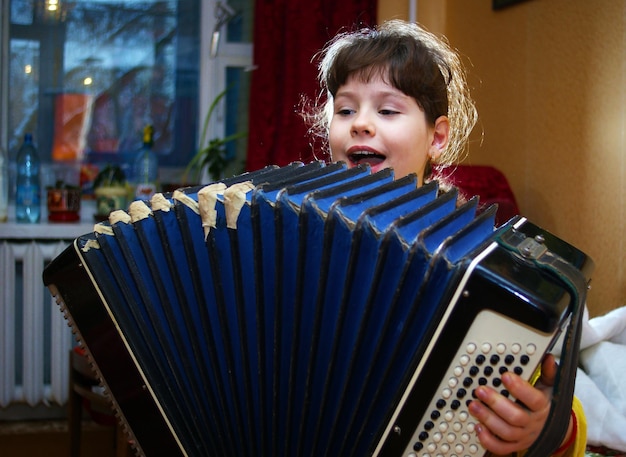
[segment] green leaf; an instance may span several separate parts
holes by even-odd
[[[220,178],[225,168],[227,167],[231,160],[226,158],[226,152],[225,145],[230,142],[246,136],[245,132],[240,132],[229,135],[223,138],[213,138],[206,143],[206,137],[210,120],[220,100],[227,94],[229,87],[218,94],[212,102],[205,118],[204,122],[198,150],[192,158],[185,169],[182,180],[186,183],[188,178],[192,173],[194,181],[198,181],[202,170],[206,166],[212,177]]]

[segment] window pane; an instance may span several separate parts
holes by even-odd
[[[228,168],[229,174],[238,174],[244,172],[245,166],[247,143],[248,119],[248,105],[250,82],[250,73],[239,67],[226,67],[226,77],[229,89],[226,95],[225,130],[225,136],[238,135],[247,135],[243,137],[231,142],[226,145],[227,157],[231,162]]]
[[[9,101],[10,106],[9,113],[9,131],[36,132],[38,127],[36,114],[39,96],[39,60],[40,52],[39,41],[31,40],[17,40],[11,40],[10,50]],[[22,134],[19,138],[13,137],[9,147],[17,147],[21,142]]]
[[[227,31],[227,41],[233,43],[252,43],[253,19],[253,0],[231,0],[226,3],[237,13],[228,24]]]
[[[156,151],[162,165],[184,166],[195,149],[196,138],[199,55],[199,0],[140,1],[122,0],[60,2],[61,13],[54,16],[37,11],[35,22],[28,26],[11,24],[11,50],[22,39],[29,38],[40,44],[39,61],[32,66],[40,69],[38,87],[39,98],[35,101],[11,81],[11,112],[17,109],[19,119],[10,125],[13,147],[19,142],[25,131],[33,131],[44,159],[71,160],[75,159],[98,163],[105,162],[128,163],[141,145],[143,127],[150,122],[154,127]],[[12,18],[25,16],[27,1],[12,0]],[[18,63],[11,56],[11,77],[19,72]],[[33,115],[39,124],[27,121]]]
[[[27,25],[32,23],[33,17],[33,0],[13,0],[11,3],[11,11],[10,13],[11,17],[10,21],[14,24],[18,24]]]

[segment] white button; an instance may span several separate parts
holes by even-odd
[[[527,354],[532,355],[536,352],[536,347],[535,345],[531,343],[532,344],[528,344],[526,350]]]
[[[453,433],[449,433],[446,438],[449,443],[453,443],[456,439],[456,435]]]
[[[462,367],[460,366],[456,366],[453,372],[456,377],[457,375],[457,377],[462,375],[464,371]]]
[[[450,388],[454,388],[456,387],[458,383],[458,379],[456,378],[450,378],[448,381],[448,385]]]
[[[442,432],[446,432],[448,429],[448,423],[446,422],[441,422],[439,425],[439,430]]]
[[[453,420],[454,416],[454,413],[451,411],[447,411],[444,415],[444,419],[449,422]]]
[[[455,452],[459,453],[459,454],[463,452],[464,450],[464,446],[461,444],[457,444],[455,447]]]
[[[497,345],[496,350],[499,354],[503,354],[506,350],[506,345],[502,343],[501,343]]]
[[[436,451],[437,447],[434,443],[429,443],[426,447],[427,451],[430,452],[434,452]]]
[[[449,389],[447,388],[442,391],[442,397],[446,399],[450,398],[451,394],[452,396],[452,391]]]
[[[476,351],[477,347],[475,343],[468,343],[466,347],[466,352],[470,354],[474,353]]]
[[[433,438],[432,438],[435,443],[437,443],[441,441],[443,437],[443,435],[442,434],[437,432],[433,434]]]
[[[470,438],[470,435],[467,433],[463,433],[461,436],[461,440],[464,444],[465,443],[469,442]]]
[[[491,350],[491,344],[487,343],[483,343],[481,347],[482,352],[485,353],[489,353]]]
[[[441,451],[445,453],[448,453],[450,449],[450,447],[449,445],[444,443],[441,447]]]
[[[474,444],[471,444],[469,447],[470,452],[472,453],[476,453],[478,450],[478,446]]]
[[[467,427],[467,431],[470,433],[473,433],[475,429],[475,424],[473,423],[468,423]]]
[[[461,365],[466,366],[470,361],[470,357],[466,355],[464,355],[460,357],[460,361]]]
[[[452,427],[455,432],[459,432],[462,428],[462,424],[459,422],[455,422]]]
[[[462,422],[466,421],[469,415],[468,413],[469,412],[463,411],[459,413],[459,418]]]
[[[514,354],[518,354],[521,350],[521,345],[517,343],[514,343],[511,347],[511,352]]]

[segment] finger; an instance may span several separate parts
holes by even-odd
[[[502,439],[495,435],[485,426],[478,424],[475,429],[477,437],[483,448],[484,448],[494,454],[499,455],[508,455],[520,449],[520,443],[504,441]]]
[[[481,422],[475,426],[475,432],[482,446],[493,453],[499,455],[509,454],[518,450],[527,448],[530,443],[526,432],[521,428],[510,425],[494,413],[485,405],[478,401],[473,401],[469,406],[470,411]]]
[[[486,388],[482,391],[477,389],[476,395],[483,400],[471,402],[468,408],[473,417],[479,421],[476,430],[477,435],[483,447],[499,455],[527,448],[533,443],[542,427],[536,424],[531,416],[530,411],[515,403],[490,389]],[[493,409],[498,410],[497,414]]]
[[[558,366],[553,355],[551,354],[547,354],[542,363],[541,374],[539,381],[542,385],[549,386],[553,386],[557,374]]]
[[[529,413],[523,406],[515,403],[508,398],[490,388],[482,386],[476,389],[475,394],[479,401],[470,403],[469,408],[470,413],[493,432],[505,440],[510,441],[518,439],[523,427],[527,426],[530,420]]]
[[[503,374],[502,379],[503,384],[510,394],[510,395],[523,404],[530,411],[542,413],[547,410],[549,410],[550,404],[550,397],[551,393],[549,389],[543,389],[533,386],[529,383],[513,373],[509,372]]]

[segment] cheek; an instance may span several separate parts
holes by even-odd
[[[344,156],[341,146],[341,138],[335,125],[334,129],[332,123],[329,129],[329,134],[328,143],[330,150],[331,160],[334,161],[341,160]]]
[[[408,163],[402,163],[396,166],[392,165],[394,172],[394,179],[398,179],[406,176],[412,173],[417,174],[420,184],[422,181],[421,177],[423,173],[417,167],[413,166]]]
[[[397,155],[393,158],[394,175],[396,179],[407,175],[411,173],[417,174],[421,184],[423,174],[428,158],[427,153],[422,146],[417,146],[413,141],[413,148],[406,144],[404,148],[397,148],[396,151],[402,151],[402,153]]]

